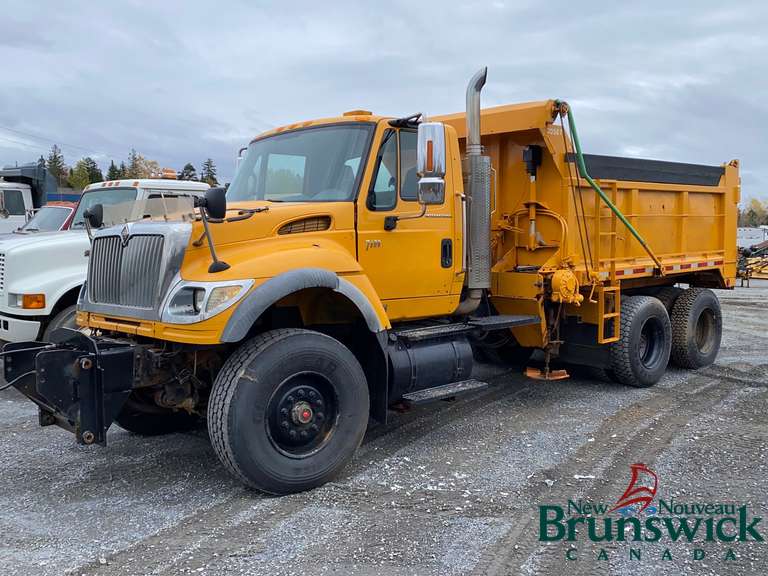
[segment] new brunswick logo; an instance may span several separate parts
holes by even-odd
[[[643,504],[637,512],[643,512],[652,502],[656,494],[658,486],[658,476],[644,464],[640,463],[630,465],[631,473],[631,477],[629,485],[614,507],[608,511],[609,513],[617,510],[624,511],[631,511],[635,505]],[[652,488],[641,483],[647,478],[652,478],[653,483]],[[655,507],[652,512],[655,513]]]
[[[680,502],[672,498],[668,500],[661,498],[654,504],[659,486],[659,479],[656,473],[643,463],[630,464],[629,485],[613,506],[600,502],[569,499],[567,505],[539,505],[539,540],[543,542],[562,542],[574,543],[584,539],[594,543],[607,542],[658,543],[663,546],[666,542],[727,543],[727,547],[717,554],[724,560],[737,560],[731,542],[763,542],[763,537],[757,528],[763,518],[749,514],[748,506],[727,502]],[[578,560],[578,549],[573,543],[565,552],[566,560]],[[629,548],[629,560],[641,560],[643,549],[633,546]],[[671,550],[665,546],[653,551],[664,560],[672,560]],[[704,560],[706,553],[702,548],[693,548],[693,560]],[[608,560],[608,552],[601,547],[597,553],[597,560]]]

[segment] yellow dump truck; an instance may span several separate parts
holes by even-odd
[[[471,378],[476,356],[525,367],[534,349],[544,352],[531,376],[555,379],[564,375],[555,362],[588,365],[627,386],[653,386],[671,361],[690,370],[711,364],[719,351],[722,323],[719,301],[709,288],[731,288],[736,274],[736,208],[739,197],[738,162],[706,166],[582,154],[570,106],[556,99],[480,110],[480,94],[487,75],[482,69],[468,83],[466,113],[437,117],[384,118],[359,109],[338,117],[295,123],[261,134],[248,145],[229,190],[213,189],[178,221],[132,223],[103,229],[98,205],[87,214],[92,234],[88,278],[78,300],[79,331],[60,329],[46,342],[13,343],[4,347],[6,380],[38,405],[41,425],[57,425],[73,432],[80,444],[104,443],[111,423],[140,434],[161,434],[207,423],[213,447],[227,469],[245,484],[272,493],[290,493],[321,485],[340,471],[357,450],[371,418],[385,422],[390,405],[450,397],[486,385]]]

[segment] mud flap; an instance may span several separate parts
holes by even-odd
[[[6,344],[3,350],[7,352],[4,369],[6,381],[18,380],[13,386],[39,406],[40,426],[57,425],[74,433],[79,444],[106,444],[106,432],[125,403],[133,386],[135,345],[106,339],[95,339],[75,330],[60,328],[51,334],[52,343],[28,342]]]

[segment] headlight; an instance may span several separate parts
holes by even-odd
[[[214,282],[193,282],[179,280],[172,289],[163,307],[162,321],[173,324],[182,324],[199,322],[223,312],[245,295],[253,284],[253,280]]]

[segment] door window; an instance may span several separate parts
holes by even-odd
[[[407,201],[413,201],[417,200],[418,194],[417,157],[417,133],[409,131],[400,131],[400,198]]]
[[[378,155],[375,174],[367,202],[370,210],[390,210],[395,207],[397,200],[397,133],[393,130],[389,130],[385,135]]]
[[[8,212],[9,215],[25,215],[25,209],[23,197],[21,190],[4,190],[4,198],[5,208]]]

